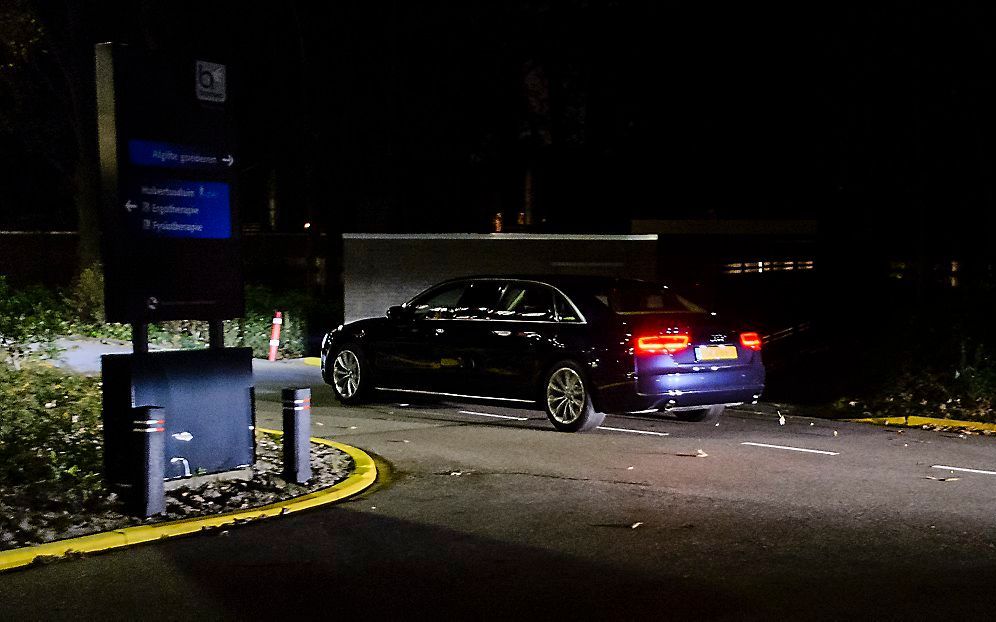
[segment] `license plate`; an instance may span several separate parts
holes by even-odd
[[[738,359],[738,352],[736,346],[726,345],[719,345],[717,346],[700,346],[695,348],[696,358],[697,361],[710,361]]]

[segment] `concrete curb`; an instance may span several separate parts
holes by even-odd
[[[318,357],[305,357],[301,360],[304,364],[312,366],[321,366],[321,359]]]
[[[909,417],[891,417],[848,419],[843,421],[858,423],[867,423],[886,426],[919,427],[926,425],[981,430],[996,431],[996,424],[967,421],[915,416]]]
[[[28,565],[39,558],[64,556],[76,553],[94,553],[198,532],[203,530],[279,516],[338,501],[357,494],[370,487],[377,480],[377,469],[373,458],[358,448],[325,439],[311,437],[312,442],[336,448],[351,456],[355,464],[355,470],[347,479],[326,489],[284,501],[257,508],[210,516],[194,518],[152,525],[143,525],[0,552],[0,572]],[[261,432],[269,434],[283,434],[279,431],[257,428]]]

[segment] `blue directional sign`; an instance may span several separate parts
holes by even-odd
[[[226,169],[234,165],[234,156],[229,153],[217,153],[208,148],[165,142],[132,139],[128,141],[129,162],[133,165],[155,167],[190,169]]]
[[[224,239],[231,238],[230,184],[223,182],[181,180],[165,178],[147,178],[130,184],[122,207],[127,213],[129,229],[145,236],[176,238]]]

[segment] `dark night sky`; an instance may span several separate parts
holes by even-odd
[[[511,218],[522,208],[526,170],[533,172],[535,218],[549,231],[628,231],[630,218],[815,218],[842,240],[904,250],[924,227],[934,248],[982,247],[992,219],[996,134],[991,119],[996,108],[992,7],[950,3],[915,10],[900,2],[850,9],[837,4],[790,9],[648,2],[330,3],[145,2],[76,7],[69,23],[78,36],[73,52],[86,58],[91,42],[108,39],[223,56],[241,72],[242,149],[248,220],[265,221],[263,192],[271,170],[275,170],[282,228],[294,231],[309,215],[330,230],[413,231],[486,231],[496,210]],[[28,140],[4,125],[3,144],[6,225],[73,224],[65,184],[58,183],[46,142]],[[66,3],[45,3],[44,15],[64,20]],[[32,114],[52,114],[47,106],[37,106]],[[53,116],[44,122],[58,126],[66,120]],[[57,37],[67,29],[52,27],[49,36]]]

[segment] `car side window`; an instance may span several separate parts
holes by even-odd
[[[555,317],[553,291],[547,287],[535,284],[523,283],[510,283],[505,289],[492,316],[496,319],[505,319],[527,321],[552,321]]]
[[[482,319],[487,317],[495,308],[502,285],[502,281],[487,280],[489,281],[472,281],[466,288],[456,305],[453,315],[453,319]]]
[[[562,322],[580,322],[582,318],[578,317],[578,313],[575,309],[561,293],[554,293],[554,301],[557,319]]]
[[[425,319],[447,319],[451,318],[458,303],[467,288],[466,284],[460,283],[432,291],[413,301],[411,307],[416,318]]]

